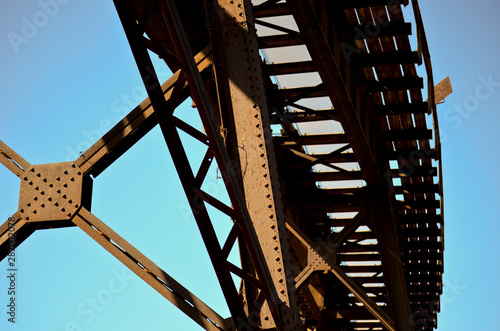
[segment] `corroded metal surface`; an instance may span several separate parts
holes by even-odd
[[[0,229],[0,255],[3,259],[14,248],[8,244],[9,227],[15,223],[18,245],[37,230],[76,225],[206,330],[243,330],[264,329],[297,330],[430,330],[437,326],[443,271],[443,205],[440,143],[431,63],[417,1],[411,1],[417,27],[407,22],[402,10],[410,1],[241,0],[151,1],[115,1],[149,97],[74,162],[32,165],[0,141],[0,162],[22,180],[19,209]],[[232,315],[225,320],[90,212],[91,181],[159,123]],[[219,166],[232,205],[225,204],[201,189],[211,163]],[[192,170],[177,131],[181,130],[206,145],[206,153],[198,169]],[[220,246],[206,209],[209,204],[233,219],[231,231]],[[204,128],[194,128],[173,115],[176,107],[190,96],[194,101]],[[158,81],[147,50],[157,53],[175,74],[161,86]],[[238,240],[242,265],[234,265],[226,259]],[[427,77],[419,77],[416,67],[425,63]],[[233,286],[232,274],[242,278],[240,289]],[[418,49],[411,49],[410,38],[417,39]],[[423,97],[424,78],[428,85],[427,100]]]

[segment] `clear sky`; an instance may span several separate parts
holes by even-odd
[[[500,203],[498,191],[500,176],[496,169],[498,158],[500,87],[499,2],[492,0],[459,2],[448,0],[420,2],[428,38],[436,83],[447,76],[451,78],[454,92],[438,109],[443,145],[445,212],[445,282],[438,330],[498,330],[496,295],[500,295],[498,255],[500,244],[496,237],[500,229],[499,220],[494,208]],[[0,138],[29,162],[35,164],[73,160],[125,115],[124,109],[130,109],[144,99],[145,92],[112,2],[92,0],[59,0],[56,7],[42,5],[53,1],[27,1],[1,0],[0,5]],[[47,331],[80,330],[130,330],[141,329],[164,330],[198,330],[197,325],[132,273],[78,228],[38,231],[16,250],[18,267],[16,325],[7,322],[7,261],[0,263],[0,323],[0,330],[36,330]],[[187,204],[160,132],[156,128],[94,181],[92,212],[222,315],[228,314],[196,225],[187,211]],[[0,166],[0,220],[4,221],[17,210],[19,178]],[[188,102],[176,112],[179,116],[196,125],[194,111]],[[208,177],[208,189],[215,195],[223,195],[213,168]],[[229,221],[216,215],[215,222],[219,234],[227,231]],[[188,152],[198,156],[201,149],[193,144]],[[163,80],[170,74],[164,70],[160,70]],[[91,305],[99,297],[101,304]]]

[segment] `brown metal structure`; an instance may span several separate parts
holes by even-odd
[[[32,165],[0,141],[0,162],[22,180],[18,211],[0,227],[0,254],[2,259],[16,247],[9,243],[9,228],[15,223],[17,245],[38,229],[77,226],[206,330],[430,330],[437,327],[443,268],[443,211],[440,145],[430,59],[417,0],[409,8],[415,14],[417,50],[410,48],[411,25],[404,18],[402,9],[409,1],[365,0],[252,0],[113,0],[149,97],[74,162]],[[90,212],[92,180],[158,124],[161,129],[232,316],[224,319]],[[212,162],[216,161],[232,204],[227,205],[202,190],[202,184]],[[179,129],[206,145],[206,153],[199,169],[192,169],[179,135]],[[233,220],[232,230],[221,247],[206,207],[210,204]],[[203,124],[203,130],[188,125],[173,114],[177,106],[191,96]],[[148,51],[156,53],[175,72],[164,84],[159,83]],[[238,240],[242,265],[228,262],[228,255]],[[424,79],[417,74],[416,66],[426,64],[427,101],[423,97]],[[240,288],[233,286],[232,275],[242,278]]]

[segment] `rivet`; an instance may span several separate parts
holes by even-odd
[[[65,195],[61,196],[64,198],[62,199],[66,199],[67,196]]]
[[[35,190],[39,190],[39,187],[37,186],[36,185]]]
[[[30,180],[29,185],[33,185],[33,182],[31,181]]]
[[[68,173],[67,169],[66,171],[65,169],[64,174],[67,175]]]
[[[74,180],[73,176],[71,179],[70,177],[70,181],[74,181]]]
[[[26,220],[29,220],[29,217],[26,217]]]
[[[278,263],[280,261],[280,257],[276,257],[275,259]]]
[[[78,171],[77,175],[81,175],[81,173],[82,172]]]
[[[30,207],[31,205],[31,203],[27,203],[27,206]]]
[[[76,165],[74,164],[71,165],[72,168],[76,168]]]
[[[40,207],[45,208],[45,205],[43,204],[40,205],[42,206]]]
[[[26,177],[22,178],[26,181],[29,179]]]
[[[45,178],[44,177],[43,182],[47,182],[47,179]]]
[[[54,204],[57,208],[59,206],[58,202],[55,202]]]
[[[44,191],[39,192],[42,194],[40,195],[44,195],[45,194]]]
[[[30,170],[31,172],[35,172],[34,168],[31,168]]]
[[[56,177],[56,180],[59,181],[60,181],[60,177]]]
[[[66,214],[69,216],[67,217],[71,217],[72,214],[70,213]]]
[[[24,213],[24,209],[21,209],[20,212],[23,213]]]
[[[39,199],[36,197],[34,197],[34,200],[37,201]]]
[[[33,210],[33,214],[36,214],[38,212],[35,210]]]
[[[48,201],[52,201],[52,198],[50,197],[49,196]]]
[[[50,182],[49,187],[52,188],[53,186],[52,182],[51,184]]]
[[[64,184],[63,187],[67,188],[69,186],[66,184]]]
[[[77,208],[80,206],[77,204],[74,205],[76,209]]]
[[[65,212],[65,208],[62,208],[61,211],[64,212]]]
[[[58,188],[57,193],[61,193],[61,189],[60,191]]]
[[[69,202],[67,203],[70,203],[71,205],[72,201],[71,199],[67,201]]]
[[[39,173],[37,173],[37,177],[41,177],[41,174]]]

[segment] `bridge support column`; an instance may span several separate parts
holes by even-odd
[[[217,87],[221,116],[221,128],[227,148],[236,165],[236,171],[240,173],[248,210],[273,281],[275,292],[273,296],[277,303],[283,326],[276,326],[281,330],[300,330],[301,326],[292,275],[287,275],[286,271],[292,269],[279,182],[270,126],[269,114],[256,35],[254,27],[251,2],[243,0],[206,0],[207,20],[210,28]],[[274,327],[266,303],[260,313],[261,327],[265,329]],[[245,283],[248,308],[252,309],[251,289]],[[257,306],[260,301],[257,295]]]

